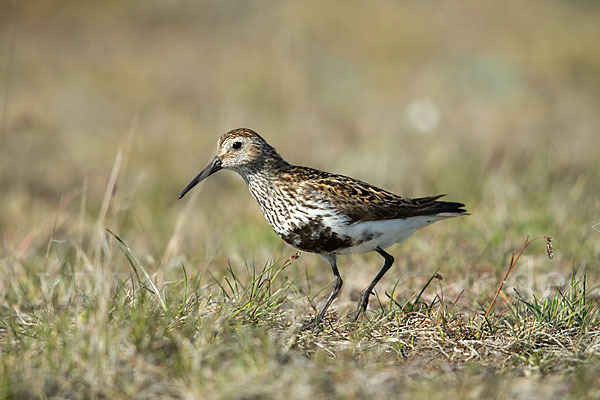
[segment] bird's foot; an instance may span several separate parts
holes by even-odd
[[[371,291],[365,290],[361,292],[361,296],[358,304],[357,309],[352,320],[352,322],[357,322],[359,316],[365,312],[368,305],[369,300],[369,296],[375,294]]]
[[[314,333],[317,333],[323,330],[323,328],[322,324],[323,320],[317,316],[309,321],[304,323],[303,324],[299,329],[299,332],[312,329]]]
[[[300,331],[308,330],[317,327],[316,318],[313,319],[307,322],[303,323],[299,330]]]

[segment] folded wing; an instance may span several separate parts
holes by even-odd
[[[311,179],[305,180],[301,189],[309,192],[321,202],[330,204],[338,213],[346,216],[353,222],[394,219],[402,219],[419,216],[437,215],[451,217],[467,214],[463,203],[438,201],[443,195],[410,199],[399,196],[361,181],[348,177],[305,168]]]

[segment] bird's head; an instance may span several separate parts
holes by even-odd
[[[178,197],[181,198],[191,189],[209,176],[222,169],[229,169],[237,172],[244,177],[263,168],[271,160],[283,161],[274,148],[269,145],[262,137],[252,130],[247,128],[241,128],[232,130],[220,137],[217,148],[217,154],[213,159],[187,186]]]
[[[255,132],[246,128],[242,128],[233,130],[221,136],[218,142],[217,153],[217,157],[221,163],[221,168],[233,170],[237,172],[241,172],[245,169],[251,168],[257,164],[260,164],[261,160],[267,155],[265,151],[272,147],[260,136]]]

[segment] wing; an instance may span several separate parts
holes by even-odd
[[[299,189],[306,196],[317,198],[319,202],[327,203],[340,214],[345,215],[353,222],[393,219],[403,219],[418,216],[434,215],[446,213],[450,216],[466,214],[463,203],[438,201],[443,195],[411,199],[402,197],[355,179],[341,175],[333,174],[304,167],[293,167],[303,169],[294,173],[303,175]]]

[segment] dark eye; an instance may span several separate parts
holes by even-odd
[[[242,147],[242,143],[238,141],[239,142],[234,142],[232,145],[232,149],[236,150],[241,148]]]

